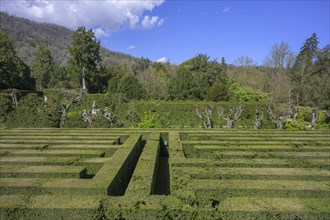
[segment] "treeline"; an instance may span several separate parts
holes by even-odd
[[[257,66],[251,57],[240,57],[235,60],[235,66],[229,66],[228,71],[229,77],[241,85],[251,88],[255,91],[260,91],[268,93],[273,103],[288,103],[305,106],[316,106],[325,109],[329,109],[330,105],[330,46],[328,45],[320,49],[318,46],[318,37],[314,32],[302,45],[298,54],[295,56],[288,43],[283,42],[276,44],[270,49],[269,53],[265,59],[262,66]]]
[[[322,49],[318,49],[318,36],[314,33],[303,43],[297,57],[291,50],[289,45],[284,42],[274,45],[270,50],[262,66],[257,66],[253,59],[243,56],[236,59],[234,65],[227,65],[224,58],[220,60],[212,59],[206,54],[199,54],[177,66],[168,63],[159,63],[143,58],[128,62],[118,60],[111,65],[103,62],[105,58],[102,54],[102,49],[92,30],[88,30],[84,27],[79,27],[71,36],[70,44],[67,48],[70,54],[67,66],[56,62],[50,49],[49,44],[43,43],[37,45],[28,65],[19,58],[11,40],[5,31],[1,29],[1,68],[0,66],[1,76],[0,89],[12,88],[36,90],[53,89],[79,89],[84,92],[117,94],[128,99],[191,100],[226,101],[250,101],[254,102],[264,100],[271,101],[275,104],[282,103],[316,107],[328,109],[330,105],[330,78],[329,74],[330,56],[330,49],[329,44]]]

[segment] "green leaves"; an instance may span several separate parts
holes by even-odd
[[[52,55],[50,51],[46,45],[42,44],[38,45],[36,50],[34,54],[33,55],[33,59],[31,65],[31,75],[35,78],[36,82],[36,86],[37,90],[41,90],[49,87],[49,84],[51,80],[51,78],[55,78],[54,73],[54,66],[55,66]]]
[[[94,79],[98,72],[99,64],[101,60],[100,51],[100,42],[96,40],[96,39],[92,30],[86,30],[85,27],[80,27],[72,34],[72,43],[70,47],[69,46],[69,51],[72,57],[70,61],[69,67],[71,75],[70,77],[73,82],[77,85],[82,85],[82,78],[84,77],[87,82],[87,86],[88,90],[92,92],[97,90],[97,86],[93,84],[95,80]]]
[[[178,68],[175,76],[170,79],[168,86],[169,99],[186,100],[190,99],[193,100],[203,100],[206,96],[208,90],[213,84],[217,82],[222,83],[227,80],[226,71],[226,65],[223,58],[221,65],[216,60],[210,61],[209,57],[205,54],[198,54],[193,58],[181,64]]]
[[[27,76],[26,78],[26,68],[23,62],[19,59],[13,46],[12,42],[6,32],[4,31],[0,28],[0,89],[13,88],[22,88],[24,84],[24,79],[29,77]]]

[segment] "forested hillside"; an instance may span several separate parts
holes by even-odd
[[[46,43],[49,49],[52,53],[53,58],[56,63],[62,66],[66,66],[68,63],[70,55],[67,47],[71,44],[71,37],[74,31],[54,24],[43,23],[39,23],[28,20],[28,19],[11,16],[3,12],[0,12],[0,27],[6,31],[12,40],[18,56],[27,64],[31,63],[33,54],[38,44],[42,43]],[[104,64],[112,65],[115,64],[122,64],[124,63],[132,65],[139,59],[126,54],[110,51],[104,48],[101,48],[100,52]]]

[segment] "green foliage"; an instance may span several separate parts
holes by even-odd
[[[255,102],[258,102],[263,100],[265,96],[263,94],[255,92],[251,89],[247,87],[242,87],[235,83],[231,83],[228,90],[229,90],[228,92],[230,95],[230,100],[233,101]]]
[[[100,42],[95,40],[96,39],[92,30],[86,30],[85,27],[78,27],[78,29],[73,33],[72,38],[72,43],[69,49],[70,53],[72,57],[70,61],[70,72],[71,76],[70,77],[72,81],[79,85],[82,83],[83,74],[85,74],[84,78],[85,78],[87,87],[90,92],[94,92],[98,90],[97,86],[97,82],[95,79],[98,73],[98,65],[101,61],[100,52]]]
[[[199,88],[199,82],[194,78],[192,76],[189,72],[185,72],[183,69],[182,71],[179,69],[175,76],[170,79],[168,83],[168,98],[172,100],[193,100],[202,99],[202,97],[200,97]]]
[[[33,87],[33,82],[29,76],[29,71],[27,67],[20,59],[17,55],[11,40],[5,31],[0,28],[0,89],[12,88],[23,89],[21,88],[28,89]]]
[[[217,102],[224,101],[229,101],[230,99],[229,89],[229,85],[226,83],[222,83],[216,82],[215,84],[211,86],[207,92],[206,99],[206,100],[211,101]]]
[[[14,110],[16,111],[11,111],[8,116],[7,125],[11,127],[59,127],[60,123],[60,113],[48,112],[46,111],[43,104],[43,97],[42,97],[36,93],[30,93],[20,100],[18,108]]]
[[[283,125],[283,129],[290,131],[300,131],[307,130],[308,123],[303,121],[299,121],[287,120]]]
[[[222,83],[226,82],[227,77],[225,73],[226,69],[226,63],[219,64],[216,60],[211,62],[206,54],[198,54],[193,58],[183,63],[179,66],[177,70],[176,75],[171,78],[168,83],[168,98],[172,100],[203,100],[206,96],[208,89],[216,82]]]
[[[36,86],[37,90],[41,90],[45,88],[48,88],[51,81],[54,82],[55,80],[55,76],[54,67],[55,65],[50,51],[46,45],[42,44],[38,45],[33,55],[33,59],[31,63],[31,76],[35,78],[36,82]]]
[[[120,93],[125,94],[125,96],[129,99],[135,99],[137,100],[147,98],[147,93],[144,87],[139,81],[137,78],[129,74],[127,74],[123,76],[116,76],[110,79],[108,85],[108,90],[110,94],[115,93]]]
[[[142,118],[140,123],[138,125],[139,128],[155,128],[159,127],[159,125],[156,119],[157,115],[156,113],[152,112],[145,112],[143,118]]]
[[[13,110],[13,108],[10,96],[8,93],[0,93],[0,125],[5,125],[5,123],[8,117],[9,112]]]
[[[321,108],[324,108],[328,106],[330,97],[330,91],[329,87],[330,79],[329,72],[330,56],[330,46],[326,45],[323,49],[318,49],[318,43],[319,43],[317,35],[314,32],[311,37],[306,40],[301,48],[296,60],[295,64],[290,72],[290,77],[292,82],[293,88],[293,93],[298,105],[302,105],[317,106]]]

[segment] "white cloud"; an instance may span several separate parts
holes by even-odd
[[[96,38],[104,37],[108,37],[109,35],[109,33],[108,33],[101,28],[95,28],[97,29],[93,29],[93,31],[95,35]]]
[[[227,7],[221,11],[224,13],[228,13],[230,11],[230,7]]]
[[[136,47],[136,45],[129,45],[127,48],[127,50],[135,49]]]
[[[5,11],[10,14],[30,19],[35,21],[53,23],[73,29],[75,29],[79,26],[85,26],[88,28],[93,28],[98,27],[103,29],[98,30],[98,34],[103,36],[123,28],[128,28],[132,29],[137,28],[151,28],[155,26],[159,26],[165,21],[157,16],[144,16],[144,13],[152,11],[155,7],[162,5],[165,0],[126,1],[103,0],[101,1],[77,0],[73,1],[69,0],[64,0],[60,1],[56,0],[16,0],[14,1],[1,1],[1,11]]]
[[[168,62],[168,59],[166,57],[162,57],[156,60],[155,61],[155,62],[164,63]]]
[[[142,21],[142,27],[148,29],[153,28],[155,26],[161,26],[163,24],[164,20],[164,19],[159,18],[158,16],[154,16],[150,17],[149,16],[145,16],[143,20]]]

